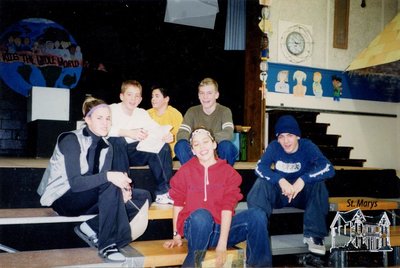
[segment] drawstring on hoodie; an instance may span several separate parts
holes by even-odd
[[[205,168],[204,181],[204,201],[207,201],[207,185],[209,184],[208,175],[208,167]]]

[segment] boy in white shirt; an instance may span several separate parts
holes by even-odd
[[[168,195],[169,185],[169,181],[172,175],[172,161],[170,148],[167,143],[173,138],[171,132],[163,137],[163,141],[166,142],[158,153],[153,153],[136,150],[140,141],[145,140],[148,136],[150,131],[159,125],[151,118],[146,110],[138,107],[142,100],[142,86],[138,81],[132,80],[127,80],[122,83],[120,96],[121,102],[110,105],[112,116],[112,126],[109,135],[109,140],[114,149],[113,164],[113,169],[129,174],[129,166],[137,166],[148,165],[154,176],[156,183],[156,191],[155,189],[156,202],[162,204],[174,204]]]

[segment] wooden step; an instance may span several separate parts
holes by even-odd
[[[325,123],[307,122],[299,122],[299,126],[301,130],[302,135],[308,134],[315,133],[325,134],[327,131],[327,129],[330,124],[329,123]]]
[[[157,240],[145,241],[131,242],[130,247],[136,251],[139,256],[144,256],[143,263],[140,263],[141,266],[147,267],[170,266],[181,266],[187,254],[187,242],[184,238],[182,247],[167,248],[169,249],[164,248],[163,245],[167,240]],[[235,259],[239,257],[239,253],[243,255],[244,251],[243,249],[238,247],[239,248],[233,248],[228,250],[228,255],[230,255]],[[208,250],[204,260],[209,261],[215,258],[215,254],[213,250]],[[241,247],[246,244],[240,243]]]
[[[91,265],[91,267],[121,267],[121,263],[114,264],[112,263],[104,263],[104,260],[98,256],[97,250],[89,248],[78,248],[74,249],[61,249],[34,251],[29,251],[13,253],[0,253],[0,259],[1,267],[47,267],[64,266],[62,267]],[[136,241],[121,250],[127,258],[125,265],[128,267],[148,267],[171,266],[181,266],[187,253],[187,241],[183,239],[183,246],[169,249],[164,248],[163,245],[166,240],[152,240],[150,241]],[[302,243],[303,234],[292,234],[290,235],[280,235],[271,237],[272,255],[300,254],[308,252],[308,247]],[[246,242],[241,242],[234,248],[228,250],[228,255],[232,255],[233,258],[243,258],[245,254]],[[215,258],[215,254],[213,250],[209,250],[205,257],[205,261],[209,261]]]
[[[87,215],[72,217],[59,216],[55,211],[50,208],[27,208],[21,209],[18,208],[14,209],[0,209],[0,225],[8,225],[31,224],[51,223],[74,222],[82,222],[88,220],[96,215]],[[171,205],[158,204],[153,202],[149,209],[149,220],[155,220],[172,219],[173,210]],[[296,213],[301,212],[304,210],[293,208],[284,208],[282,209],[275,209],[273,213],[279,214],[284,213]],[[239,211],[248,208],[244,201],[238,204],[237,211]]]
[[[74,217],[69,217],[59,216],[53,209],[49,208],[24,208],[22,209],[18,208],[13,209],[0,209],[0,225],[4,225],[13,224],[17,225],[20,224],[28,224],[49,223],[72,222],[82,222],[94,217],[94,215],[86,215]]]
[[[368,160],[364,159],[357,159],[339,158],[332,158],[330,159],[329,159],[334,166],[344,166],[359,167],[363,167],[364,163]]]
[[[319,114],[319,112],[305,111],[301,111],[298,109],[289,108],[285,109],[267,109],[266,112],[268,115],[270,121],[273,121],[274,125],[276,120],[281,116],[286,115],[291,115],[296,118],[297,122],[316,122],[316,119]]]
[[[50,208],[18,208],[14,209],[0,209],[0,225],[15,224],[28,224],[49,223],[72,222],[82,222],[94,217],[96,215],[84,215],[75,217],[71,217],[59,216],[55,211]],[[149,209],[149,220],[172,219],[172,205],[167,205],[152,203]]]
[[[302,138],[306,138],[311,140],[314,143],[319,146],[336,146],[338,145],[338,141],[341,136],[342,135],[330,134],[317,134],[313,133],[315,134],[310,134],[302,135]]]
[[[0,225],[13,224],[53,223],[62,222],[83,222],[95,216],[93,215],[86,215],[75,217],[68,217],[60,216],[50,208],[28,208],[24,209],[0,209]],[[329,197],[330,211],[346,211],[358,207],[363,210],[375,210],[400,209],[400,200],[383,198],[355,197]],[[173,212],[172,205],[164,205],[153,202],[149,209],[149,220],[172,219],[172,214]],[[273,214],[291,213],[296,213],[301,212],[304,210],[287,207],[289,208],[274,209]],[[247,206],[246,202],[240,202],[237,207],[237,211],[247,209]]]
[[[176,247],[169,249],[164,248],[163,245],[166,240],[153,240],[151,241],[143,241],[133,242],[120,250],[128,259],[123,263],[106,263],[102,258],[98,256],[97,250],[89,248],[61,249],[34,251],[29,251],[13,253],[4,253],[0,254],[0,259],[1,267],[38,267],[42,268],[49,267],[67,267],[71,266],[78,267],[88,266],[93,267],[150,267],[173,266],[181,266],[187,254],[187,243],[184,239],[182,247]],[[228,249],[228,259],[244,258],[244,250],[240,247]],[[209,262],[216,258],[213,250],[207,251],[204,261]],[[246,246],[242,242],[240,246]]]
[[[29,251],[13,253],[0,253],[0,259],[1,267],[18,267],[43,268],[61,266],[70,266],[74,265],[77,266],[90,265],[103,264],[103,260],[98,255],[96,250],[89,248],[75,248],[73,249],[57,249],[53,250],[33,251]]]
[[[49,163],[49,158],[38,158],[16,157],[4,157],[0,156],[0,168],[46,168]],[[237,161],[234,166],[235,169],[254,169],[256,162],[245,162]],[[180,165],[179,161],[173,161],[173,169],[178,170],[181,165]],[[129,168],[133,169],[148,169],[147,165],[143,166],[133,166]]]
[[[353,148],[354,147],[344,146],[332,146],[320,145],[318,146],[322,153],[329,159],[339,158],[340,159],[349,159],[350,157],[350,153]]]
[[[392,247],[399,247],[400,245],[400,226],[390,226],[390,243]]]
[[[127,256],[127,260],[124,264],[118,263],[105,263],[103,259],[98,256],[97,250],[89,248],[62,249],[20,252],[14,253],[4,253],[0,254],[0,259],[1,267],[50,267],[61,266],[66,267],[71,266],[80,267],[84,266],[97,267],[147,267],[170,266],[180,266],[185,258],[187,251],[187,242],[184,240],[183,246],[170,249],[166,249],[162,246],[166,240],[153,240],[151,241],[141,241],[133,242],[128,246],[122,249],[123,253]],[[283,255],[308,253],[307,246],[303,244],[303,234],[293,234],[291,235],[279,235],[271,237],[272,256]],[[400,226],[391,226],[390,231],[390,241],[392,247],[400,246]],[[233,254],[233,258],[241,258],[245,252],[246,243],[240,243],[237,248],[229,250],[229,254]],[[216,257],[211,250],[206,253],[206,262]],[[328,252],[331,245],[330,235],[324,240]]]

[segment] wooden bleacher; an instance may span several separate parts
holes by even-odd
[[[71,217],[59,216],[53,209],[44,207],[42,208],[24,208],[4,209],[0,209],[0,225],[11,224],[26,224],[49,223],[72,222],[83,222],[95,216],[93,215],[86,215]],[[170,219],[172,218],[172,210],[171,206],[167,205],[162,205],[154,203],[149,207],[149,220]]]
[[[39,250],[0,254],[0,263],[6,267],[15,267],[26,266],[35,267],[74,266],[92,265],[92,267],[110,267],[110,263],[104,264],[102,259],[97,255],[97,251],[89,248],[75,248],[73,249],[61,249]],[[136,257],[129,258],[130,264],[142,261],[144,266],[169,266],[180,265],[186,253],[186,247],[169,250],[162,247],[163,240],[154,240],[146,241],[134,241],[127,250],[127,255],[137,253]],[[75,217],[65,217],[59,216],[49,208],[2,208],[0,212],[0,225],[20,225],[50,223],[71,223],[84,221],[94,215]],[[394,198],[348,197],[330,197],[330,212],[352,210],[356,204],[363,210],[394,210],[399,209],[399,200]],[[302,234],[289,234],[285,235],[271,235],[272,255],[300,254],[308,252],[307,248],[302,242]],[[16,169],[29,167],[34,168],[46,168],[49,159],[9,159],[5,162],[0,157],[0,168],[4,167]],[[153,221],[162,220],[170,220],[172,216],[172,206],[152,204],[149,211],[149,219]],[[400,246],[400,229],[396,226],[391,226],[391,246],[396,247]],[[234,168],[247,170],[251,173],[256,163],[237,162]],[[291,208],[274,210],[274,214],[298,213],[303,211]],[[350,167],[334,167],[338,170],[353,169]],[[240,203],[238,209],[245,209],[246,203]],[[132,170],[146,169],[148,167],[133,167]],[[179,169],[179,163],[174,162],[174,170]],[[328,250],[330,246],[328,236],[325,242]],[[55,265],[49,259],[59,259]],[[364,170],[368,169],[358,167],[354,169]]]
[[[141,262],[144,267],[172,266],[181,265],[187,252],[186,243],[182,248],[164,249],[162,246],[165,240],[151,240],[149,241],[134,241],[126,250],[128,256],[131,255],[126,262],[136,263]],[[46,261],[40,267],[46,267],[46,265],[53,265],[46,256],[54,256],[55,258],[64,251],[66,255],[72,254],[76,257],[73,262],[69,262],[68,265],[82,265],[82,261],[86,264],[100,264],[104,261],[97,256],[97,251],[83,248],[77,252],[76,249],[65,249],[10,253],[6,254],[0,254],[0,263],[21,264],[17,266],[23,266],[26,259],[39,260],[41,255]],[[71,221],[83,221],[93,216],[69,217],[60,217],[49,208],[41,208],[39,209],[0,209],[0,224],[26,224]],[[399,201],[364,197],[356,197],[336,198],[334,197],[330,199],[330,209],[333,211],[346,211],[354,208],[351,205],[360,203],[365,204],[372,204],[364,208],[364,210],[393,210],[399,208]],[[272,255],[298,254],[307,252],[307,248],[302,242],[302,234],[292,234],[288,235],[275,235],[271,237],[272,251]],[[149,213],[149,220],[172,219],[172,205],[159,205],[154,203],[150,206]],[[397,226],[391,226],[391,243],[392,247],[400,246],[400,228]],[[277,209],[274,213],[295,213],[302,211],[291,208]],[[239,203],[238,210],[246,209],[246,203]],[[328,236],[327,241],[327,250],[329,250],[330,245]]]
[[[36,267],[40,268],[53,267],[139,267],[147,267],[178,266],[182,265],[184,259],[187,251],[187,244],[185,240],[182,247],[177,247],[170,249],[166,249],[162,246],[165,240],[146,241],[134,242],[121,250],[128,259],[123,263],[105,263],[102,258],[97,255],[97,250],[90,248],[60,249],[51,250],[33,251],[0,254],[0,259],[1,267]],[[237,249],[229,249],[227,253],[235,259],[241,257],[243,258],[244,250],[239,248]],[[214,259],[215,255],[213,251],[208,251],[204,260],[207,261]]]
[[[50,208],[19,208],[15,209],[0,209],[0,225],[11,224],[28,224],[45,223],[68,222],[80,222],[85,221],[93,217],[95,215],[86,215],[74,217],[68,217],[60,216]],[[330,211],[347,211],[358,207],[363,210],[391,210],[400,209],[400,200],[379,198],[361,197],[329,197]],[[172,205],[165,205],[154,203],[152,203],[149,209],[149,220],[172,219]],[[302,210],[293,208],[274,209],[274,214],[285,213],[302,212]],[[238,210],[246,209],[247,205],[243,202],[238,204]]]

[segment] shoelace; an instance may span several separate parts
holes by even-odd
[[[115,252],[119,252],[118,248],[117,248],[115,243],[112,244],[102,249],[100,253],[104,256],[105,256],[105,257],[111,253]]]

